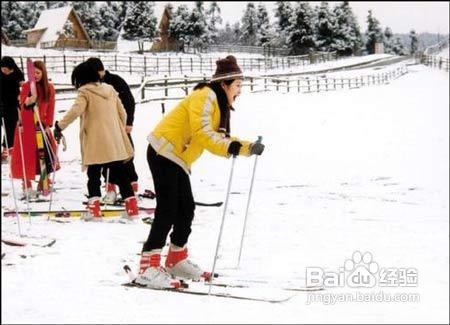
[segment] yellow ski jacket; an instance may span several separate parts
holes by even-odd
[[[219,133],[220,117],[220,111],[216,95],[214,91],[208,87],[205,87],[194,91],[184,99],[169,113],[164,117],[150,134],[147,139],[156,152],[174,162],[184,169],[186,173],[190,174],[192,163],[200,157],[205,148],[213,154],[225,157],[231,157],[228,153],[228,147],[232,141],[239,141],[242,145],[240,151],[240,155],[249,156],[251,142],[240,140],[234,137],[228,137],[223,133]]]

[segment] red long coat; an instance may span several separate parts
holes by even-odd
[[[30,88],[29,81],[23,84],[20,94],[20,114],[22,122],[22,126],[21,141],[19,138],[19,128],[16,127],[14,139],[14,148],[11,157],[11,172],[13,178],[23,179],[22,155],[20,148],[20,142],[23,146],[23,152],[25,163],[25,172],[27,180],[34,180],[36,175],[40,175],[40,171],[37,146],[33,109],[25,109],[25,100],[30,93]],[[44,127],[53,125],[54,120],[55,98],[55,91],[53,85],[49,84],[50,95],[48,100],[44,102],[43,95],[43,87],[37,82],[39,116]],[[46,132],[47,136],[50,141],[53,152],[56,152],[56,144],[52,132]],[[59,165],[57,162],[56,169],[59,169]],[[47,169],[48,173],[52,171]]]

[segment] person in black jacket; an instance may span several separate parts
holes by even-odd
[[[126,131],[131,142],[134,148],[134,146],[131,135],[134,119],[135,105],[135,101],[130,89],[130,88],[124,79],[117,75],[105,70],[103,63],[99,58],[91,57],[86,61],[98,72],[102,82],[109,84],[116,90],[127,113]],[[107,194],[105,200],[109,203],[115,203],[117,195],[116,186],[117,182],[116,181],[117,177],[110,172],[108,182],[106,185]],[[131,184],[136,195],[138,191],[138,176],[135,169],[133,158],[125,164],[125,171],[128,175],[128,178],[131,180]],[[107,170],[103,170],[103,175],[107,180]]]
[[[2,145],[3,148],[2,153],[2,162],[7,156],[7,149],[11,151],[11,150],[14,145],[14,134],[18,119],[18,113],[19,103],[18,98],[21,86],[24,81],[24,76],[22,72],[15,63],[14,59],[8,56],[2,57],[0,62],[1,68],[1,93],[0,97],[1,115],[4,120],[6,132],[6,139],[3,140]]]

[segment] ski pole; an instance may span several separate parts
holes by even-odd
[[[20,218],[18,214],[18,212],[17,201],[15,192],[14,183],[11,172],[10,174],[10,177],[12,189],[13,196],[15,209],[18,226],[18,228],[19,236],[22,237],[20,222]],[[7,136],[6,126],[4,120],[3,116],[2,118],[2,126],[4,130],[5,136],[5,141],[7,152],[7,157],[9,163],[11,160],[9,152],[9,148]]]
[[[231,186],[234,167],[236,157],[237,156],[233,155],[230,173],[229,176],[228,184],[227,193],[224,205],[224,207],[221,224],[218,237],[215,253],[213,264],[210,281],[212,281],[212,278],[214,274],[218,253],[219,248],[222,234],[223,230],[224,223],[230,192]],[[208,296],[211,292],[211,288],[212,286],[210,284],[208,294]]]
[[[57,155],[59,146],[59,141],[57,141],[57,143],[55,151],[55,158],[53,168],[52,182],[52,186],[55,186],[55,181],[56,169],[58,162],[59,164],[59,159]],[[48,207],[49,212],[51,211],[53,194],[54,190],[53,187],[50,192],[50,196],[49,209]],[[50,218],[50,214],[48,217],[48,221]]]
[[[252,193],[256,168],[258,156],[257,154],[255,157],[252,175],[249,192],[247,203],[245,216],[240,245],[238,260],[237,267],[239,267],[240,263],[243,245],[243,241],[244,241],[246,226],[247,222],[247,218],[250,204]],[[258,136],[258,140],[255,142],[260,143],[262,142],[262,136]]]
[[[18,127],[19,142],[21,154],[22,164],[22,169],[24,182],[24,186],[26,198],[29,221],[30,225],[31,223],[31,216],[29,202],[29,195],[28,191],[26,174],[23,147],[22,134],[23,130],[23,126],[20,124]]]

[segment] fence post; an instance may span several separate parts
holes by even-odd
[[[191,56],[190,61],[191,72],[193,72],[193,59]]]
[[[130,75],[132,72],[132,58],[130,55],[129,60],[129,69],[130,73],[129,71]]]
[[[179,59],[180,73],[183,73],[182,62],[182,58],[180,57]]]
[[[210,66],[211,74],[215,73],[214,72],[213,63],[211,56],[210,59]]]
[[[143,85],[141,92],[141,99],[144,100],[145,98],[145,85]],[[143,84],[145,79],[144,75],[143,77],[142,75],[142,79],[141,83]]]
[[[264,88],[266,92],[267,90],[267,79],[268,78],[264,77]]]
[[[26,71],[24,69],[23,58],[24,57],[20,56],[20,60],[21,68],[22,71]]]
[[[166,98],[168,95],[168,84],[167,75],[165,75],[164,78],[165,94]]]
[[[317,76],[316,79],[317,92],[320,92],[320,86],[319,81]]]
[[[203,61],[202,63],[202,56],[200,56],[200,73],[204,72],[202,70]]]
[[[253,91],[253,77],[250,77],[250,90]]]
[[[184,91],[185,89],[185,94],[188,95],[188,89],[187,84],[188,82],[187,75],[184,75],[185,86]]]
[[[46,66],[46,57],[44,53],[43,57],[43,61]]]
[[[311,92],[310,84],[310,80],[308,76],[306,79],[307,79],[308,91],[309,92]]]
[[[171,59],[169,56],[168,61],[168,73],[170,77],[171,74]]]
[[[157,74],[159,74],[159,59],[157,56],[156,60],[156,64]]]
[[[64,73],[65,75],[67,71],[66,70],[66,57],[64,53],[63,55],[63,65]]]
[[[287,92],[291,91],[290,90],[290,81],[288,78],[286,82],[287,86]]]
[[[300,79],[297,80],[298,92],[300,92]]]
[[[115,71],[117,72],[118,71],[117,62],[117,53],[115,56]]]
[[[144,76],[146,76],[147,64],[146,60],[146,56],[144,54]]]

